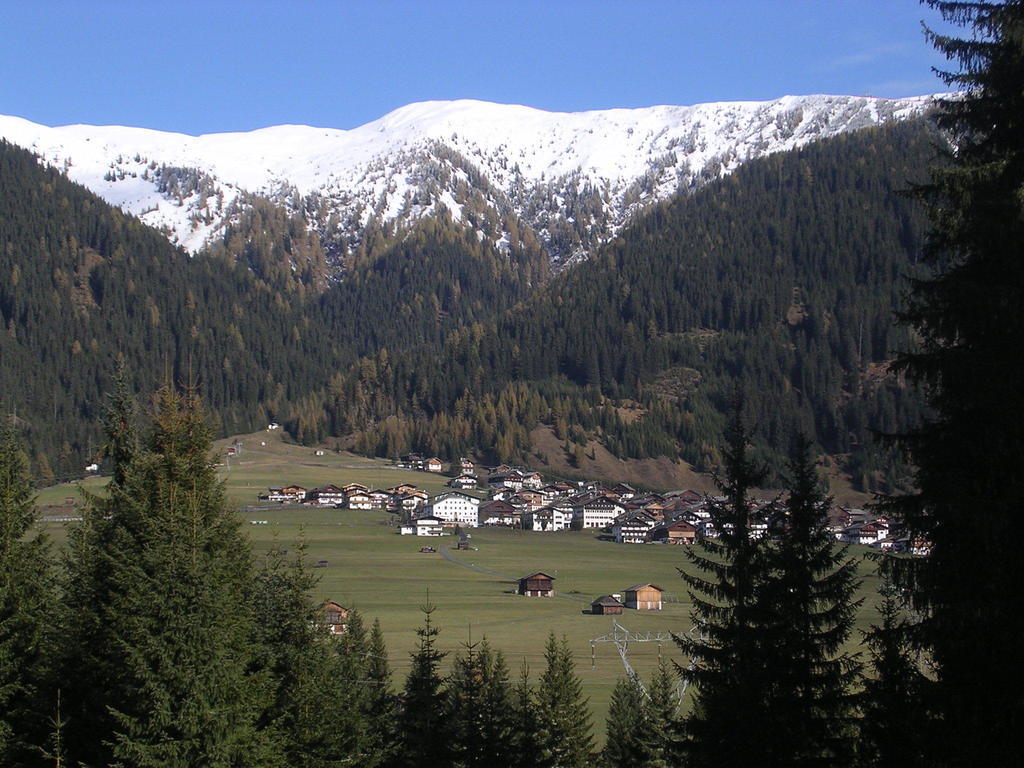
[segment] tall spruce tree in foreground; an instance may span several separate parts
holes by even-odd
[[[602,756],[605,765],[617,767],[643,766],[647,768],[668,768],[677,764],[680,724],[677,717],[678,697],[676,691],[677,677],[664,662],[660,662],[644,690],[638,678],[631,676],[619,680],[613,689],[606,726],[606,741]]]
[[[255,674],[256,650],[250,630],[254,619],[247,599],[253,576],[250,546],[241,534],[237,515],[228,508],[210,456],[211,432],[195,392],[159,391],[153,425],[146,448],[133,461],[125,479],[124,496],[112,501],[130,504],[137,518],[133,550],[119,552],[123,560],[116,565],[114,602],[115,640],[122,656],[125,698],[114,703],[115,728],[113,753],[118,762],[144,767],[276,765],[281,758],[256,722],[269,701],[269,682],[265,674]]]
[[[269,702],[269,676],[260,672],[251,630],[253,619],[248,598],[253,576],[250,550],[233,512],[227,508],[210,456],[210,432],[195,392],[181,395],[167,387],[158,394],[151,432],[141,449],[126,453],[127,466],[117,465],[106,497],[97,500],[74,540],[69,570],[83,582],[69,593],[70,600],[91,596],[93,604],[73,604],[78,615],[69,632],[68,675],[81,673],[94,689],[74,688],[77,735],[70,757],[79,762],[145,767],[204,766],[274,766],[282,763],[266,732],[258,727],[258,718]],[[98,638],[104,645],[84,649],[80,644]]]
[[[679,696],[677,691],[678,675],[668,664],[660,661],[648,685],[649,701],[649,720],[651,727],[645,737],[647,753],[645,765],[649,768],[669,768],[676,765],[682,739],[682,724],[678,716]]]
[[[115,726],[111,708],[125,696],[122,674],[123,664],[116,641],[116,618],[113,612],[116,574],[133,558],[128,553],[134,550],[139,517],[127,494],[127,479],[140,450],[136,403],[130,392],[127,370],[119,364],[114,391],[110,396],[103,418],[106,438],[102,451],[112,462],[112,476],[104,494],[85,494],[81,523],[69,527],[63,586],[63,624],[58,665],[58,677],[64,749],[73,764],[104,766],[113,762],[111,751]]]
[[[478,644],[469,644],[454,659],[452,672],[448,680],[447,713],[452,742],[452,765],[462,768],[492,768],[505,763],[512,753],[515,728],[508,669],[501,652],[494,653],[485,639]]]
[[[370,752],[375,756],[376,764],[383,766],[393,766],[396,754],[398,737],[393,728],[380,726],[397,722],[399,710],[398,701],[392,689],[392,674],[388,659],[388,654],[379,619],[375,618],[369,635],[366,682],[368,700],[366,704],[367,720],[369,724]]]
[[[259,663],[271,676],[273,695],[270,705],[262,712],[261,726],[271,734],[283,754],[284,764],[320,768],[357,763],[366,766],[377,765],[371,753],[366,714],[366,640],[359,615],[353,611],[348,626],[349,631],[339,641],[331,637],[310,597],[310,593],[316,581],[304,563],[305,545],[299,543],[297,556],[289,557],[281,547],[274,547],[265,554],[253,586],[254,629],[259,651]]]
[[[513,749],[507,761],[510,768],[536,768],[540,763],[538,744],[539,723],[537,713],[535,693],[530,683],[529,667],[524,656],[520,669],[520,673],[513,687],[511,705],[516,728],[513,739]]]
[[[785,519],[776,532],[776,541],[767,548],[770,572],[760,599],[776,616],[768,629],[766,649],[771,692],[767,717],[774,726],[762,746],[762,764],[780,766],[840,766],[852,763],[854,749],[853,716],[853,688],[859,675],[859,661],[842,650],[850,635],[859,602],[853,597],[858,585],[856,564],[827,528],[827,512],[832,500],[825,496],[811,457],[809,440],[803,434],[796,436],[789,465]]]
[[[371,768],[379,764],[383,756],[375,751],[376,740],[371,731],[376,728],[376,723],[370,720],[368,714],[373,704],[373,695],[377,687],[370,677],[370,642],[361,613],[353,607],[348,616],[345,632],[335,640],[334,647],[340,669],[329,691],[333,706],[338,712],[334,719],[333,727],[337,733],[336,738],[346,747],[341,754],[347,763],[356,763]]]
[[[582,696],[581,682],[575,671],[575,663],[567,640],[563,637],[559,642],[551,632],[546,645],[545,652],[546,666],[535,693],[536,725],[535,743],[537,764],[541,768],[581,768],[590,762],[592,745],[587,699]]]
[[[26,538],[34,521],[34,496],[28,470],[28,460],[21,449],[12,425],[0,424],[0,764],[11,767],[34,763],[33,737],[39,743],[41,716],[45,709],[43,684],[49,633],[55,601],[48,543],[42,533]]]
[[[446,697],[443,678],[440,673],[440,664],[447,654],[436,647],[439,630],[432,622],[432,614],[437,608],[428,601],[421,609],[424,614],[424,625],[417,629],[418,647],[411,655],[412,665],[405,682],[403,703],[399,723],[399,763],[410,768],[447,765],[450,759],[449,723],[444,716]]]
[[[692,617],[696,632],[675,637],[690,665],[679,671],[689,679],[694,691],[693,710],[685,725],[687,765],[720,767],[757,765],[764,756],[769,692],[767,641],[776,615],[766,609],[761,597],[769,569],[764,541],[750,537],[750,489],[763,480],[766,471],[749,456],[749,434],[737,406],[725,436],[721,472],[715,479],[724,500],[711,502],[709,509],[717,538],[703,538],[685,552],[696,573],[680,572],[689,587],[694,606]]]
[[[916,471],[917,494],[894,503],[910,534],[930,541],[931,553],[899,576],[913,590],[915,606],[925,615],[922,628],[937,676],[933,703],[937,717],[929,759],[936,765],[1019,765],[1024,713],[1024,656],[1020,651],[1024,614],[1019,607],[1024,561],[1019,552],[1021,500],[1024,496],[1024,359],[1024,315],[1020,307],[1024,278],[1024,1],[929,2],[946,20],[966,29],[962,39],[929,31],[930,42],[960,69],[941,75],[949,85],[963,89],[956,97],[942,100],[937,121],[953,145],[919,195],[930,208],[932,229],[926,253],[935,269],[933,278],[916,283],[905,318],[921,337],[921,351],[904,356],[900,365],[925,388],[934,416],[906,439]]]
[[[925,757],[929,733],[925,694],[929,681],[922,672],[914,636],[916,625],[907,619],[897,591],[886,578],[880,590],[882,598],[880,605],[881,622],[863,634],[871,659],[871,669],[860,695],[860,709],[861,713],[859,751],[861,764],[878,768],[923,768],[929,764]]]
[[[645,738],[653,726],[649,702],[638,682],[633,676],[618,679],[611,695],[606,730],[606,743],[602,752],[603,764],[609,768],[629,768],[649,765],[649,745]]]

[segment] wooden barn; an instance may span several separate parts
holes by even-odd
[[[662,610],[662,597],[663,589],[650,583],[637,585],[630,587],[625,590],[625,605],[629,608],[639,610]]]
[[[331,635],[338,635],[343,634],[346,630],[350,610],[333,601],[329,601],[321,604],[320,611],[324,622],[327,626]]]
[[[613,615],[622,614],[624,609],[623,603],[615,597],[611,595],[604,595],[594,600],[591,604],[591,613],[599,615]]]
[[[519,580],[518,594],[535,597],[554,597],[553,581],[553,577],[541,572],[538,572],[524,577]]]

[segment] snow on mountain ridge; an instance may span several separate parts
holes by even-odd
[[[465,218],[469,194],[478,193],[497,213],[512,211],[552,246],[555,260],[571,258],[568,248],[581,253],[614,233],[639,208],[734,169],[744,161],[846,131],[921,114],[933,97],[900,99],[836,96],[787,96],[770,102],[732,102],[564,113],[471,100],[421,102],[404,106],[367,124],[347,130],[294,125],[274,126],[247,132],[190,136],[139,128],[77,125],[51,128],[14,117],[0,117],[0,136],[34,151],[107,200],[170,232],[171,238],[194,252],[224,229],[231,205],[250,193],[283,200],[291,190],[318,197],[343,220],[364,227],[370,220],[411,219],[444,205],[456,219]],[[166,168],[198,170],[203,180],[173,194],[159,181]],[[553,232],[568,227],[579,242],[567,247]],[[504,233],[490,232],[497,242]]]

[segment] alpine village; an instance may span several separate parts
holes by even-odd
[[[1024,614],[1020,604],[1024,447],[1024,0],[923,0],[918,45],[936,57],[941,94],[903,97],[821,96],[556,112],[472,99],[413,102],[349,130],[283,124],[257,130],[177,133],[112,125],[47,125],[0,114],[0,768],[61,768],[998,768],[1024,765]],[[211,31],[229,11],[253,57],[282,55],[262,43],[305,16],[370,24],[370,4],[225,4],[210,4]],[[171,14],[164,6],[96,10],[75,3],[9,9],[11,29],[81,41],[100,19],[112,30]],[[667,13],[664,34],[679,35],[680,7],[566,2],[520,5],[505,30],[483,30],[512,4],[476,5],[481,35],[513,36],[519,20],[592,13],[595,31],[616,14]],[[431,52],[470,20],[449,2],[400,6]],[[896,44],[836,60],[850,68],[903,55]],[[374,75],[412,82],[429,71],[376,62]],[[792,4],[813,17],[869,12],[865,8]],[[744,9],[681,3],[694,20]],[[122,76],[156,75],[147,53]],[[87,54],[88,62],[125,61],[114,49]],[[347,33],[332,57],[368,43]],[[215,70],[187,70],[201,91]],[[510,61],[502,78],[524,76]]]

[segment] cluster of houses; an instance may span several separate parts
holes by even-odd
[[[717,536],[710,509],[715,500],[693,490],[642,493],[627,484],[546,482],[538,472],[506,465],[488,468],[485,481],[477,478],[473,462],[463,458],[456,465],[460,473],[447,482],[450,490],[433,496],[409,483],[384,490],[370,489],[361,484],[329,485],[309,490],[296,485],[269,489],[263,500],[363,510],[381,509],[401,514],[401,534],[439,537],[452,528],[468,529],[483,526],[502,526],[535,531],[549,531],[594,529],[605,531],[618,543],[643,543],[692,544],[697,538]],[[829,510],[828,523],[837,540],[887,551],[927,554],[927,542],[901,537],[889,519],[863,510],[834,507]],[[779,501],[754,500],[750,508],[750,530],[753,537],[767,536],[774,525],[784,521],[784,508]],[[403,457],[399,463],[434,473],[435,460],[414,455]]]
[[[442,473],[446,465],[442,460],[436,457],[427,458],[420,454],[416,453],[412,453],[401,457],[395,461],[395,465],[401,468],[411,469],[435,473]],[[474,466],[470,460],[464,458],[460,460],[463,471],[473,474]]]
[[[269,488],[267,493],[259,497],[260,501],[361,510],[383,510],[412,513],[424,505],[429,499],[429,493],[411,484],[405,483],[386,489],[372,489],[360,483],[350,483],[342,486],[330,484],[311,489],[296,485]]]
[[[718,535],[712,517],[712,505],[720,501],[689,490],[664,494],[649,494],[631,499],[628,511],[616,519],[611,528],[615,541],[624,543],[664,542],[674,544],[690,544],[700,537],[712,538]],[[928,542],[903,536],[889,518],[863,510],[832,506],[827,513],[827,527],[839,542],[869,546],[884,551],[928,554]],[[749,528],[751,537],[760,538],[785,525],[785,505],[778,500],[753,500],[750,505]]]

